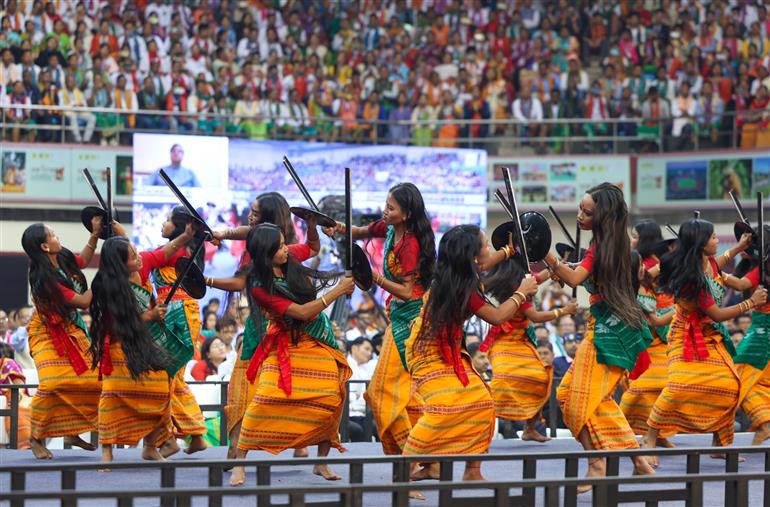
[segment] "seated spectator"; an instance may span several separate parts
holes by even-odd
[[[25,389],[0,389],[0,395],[4,396],[7,400],[6,407],[10,409],[11,403],[11,396],[19,396],[18,427],[17,433],[18,443],[18,449],[30,449],[30,443],[29,441],[31,433],[31,398]],[[25,384],[26,380],[21,367],[14,359],[14,349],[10,344],[0,341],[0,386],[11,384]],[[11,422],[11,417],[5,417],[5,428],[6,432],[10,432]]]
[[[544,134],[544,130],[545,126],[542,122],[544,116],[542,103],[538,97],[532,95],[532,84],[528,82],[523,84],[518,98],[513,101],[512,108],[512,114],[514,119],[522,123],[517,125],[520,137],[524,138],[539,137]]]
[[[206,133],[210,133],[215,131],[219,125],[220,119],[211,115],[215,106],[215,102],[211,87],[204,79],[198,79],[195,85],[195,93],[188,98],[187,103],[187,111],[190,113],[198,113],[197,120],[197,129],[202,132]]]
[[[201,334],[206,338],[216,335],[216,330],[218,326],[218,317],[216,313],[207,309],[204,309],[204,316],[202,320]]]
[[[138,110],[138,101],[134,90],[128,86],[128,82],[126,76],[122,74],[117,77],[114,91],[113,100],[113,108],[120,110],[134,112]],[[135,128],[136,124],[136,118],[134,114],[122,115],[121,120],[124,126],[129,129]]]
[[[747,314],[742,314],[735,318],[735,327],[745,334],[748,330],[751,325],[752,321],[751,316]]]
[[[563,315],[555,321],[555,328],[549,337],[555,356],[558,357],[566,355],[566,351],[563,345],[563,337],[576,332],[576,323],[574,317],[570,315]]]
[[[486,353],[480,350],[479,351],[480,343],[476,342],[473,342],[467,345],[467,351],[471,357],[472,363],[474,368],[481,376],[485,382],[491,382],[493,373],[491,369],[491,364]]]
[[[694,97],[690,93],[690,84],[686,81],[680,85],[678,94],[672,103],[671,111],[673,118],[672,130],[671,134],[673,138],[672,148],[675,150],[683,150],[690,149],[693,145],[693,141],[695,116],[697,111],[697,103]]]
[[[347,357],[347,361],[352,370],[350,381],[360,381],[362,382],[351,382],[348,389],[349,397],[349,423],[348,428],[351,441],[356,442],[366,441],[364,428],[366,416],[366,403],[363,397],[368,384],[362,381],[371,381],[377,362],[373,357],[373,346],[371,341],[364,337],[359,337],[348,344],[349,353]]]
[[[562,345],[565,352],[565,355],[553,359],[554,377],[563,377],[566,373],[574,359],[579,345],[582,340],[582,335],[570,333],[563,336],[562,341]]]
[[[554,355],[553,348],[550,342],[546,340],[538,340],[537,345],[537,351],[540,358],[546,365],[553,365],[554,359]]]
[[[96,121],[95,115],[87,111],[81,111],[77,112],[66,112],[65,117],[70,126],[70,130],[74,139],[75,143],[89,143],[93,134]],[[70,73],[65,76],[65,87],[59,91],[59,101],[63,106],[76,107],[86,107],[87,105],[85,98],[82,92],[76,85],[74,75]],[[82,123],[84,126],[84,131],[81,136],[80,127]]]
[[[16,142],[25,141],[30,142],[34,140],[35,133],[31,126],[35,124],[35,120],[31,109],[27,109],[14,107],[6,109],[7,121],[12,122],[11,133],[11,141]],[[11,86],[12,90],[6,97],[2,97],[2,94],[0,90],[0,107],[30,105],[32,100],[27,93],[21,80],[17,80]]]
[[[245,136],[251,139],[267,139],[269,122],[266,119],[259,96],[257,91],[250,87],[244,86],[241,90],[239,99],[235,105],[233,119],[233,123],[236,127],[238,132],[245,134]]]
[[[217,375],[219,366],[225,361],[227,354],[225,345],[223,340],[217,336],[205,338],[200,350],[201,359],[196,362],[191,371],[192,377],[198,381],[205,381],[211,375]]]
[[[472,92],[472,99],[466,102],[464,106],[464,119],[469,120],[488,120],[492,117],[488,102],[481,96],[481,92],[478,88],[474,88]],[[477,139],[486,139],[489,132],[489,126],[486,122],[467,124],[463,127],[463,137]],[[478,146],[483,147],[487,145],[484,143],[471,143],[470,147]]]
[[[436,119],[436,113],[433,107],[429,103],[427,94],[422,93],[419,98],[417,106],[413,109],[411,119],[412,125],[412,144],[416,146],[430,146],[432,142],[433,134],[435,126],[432,122]]]
[[[34,310],[32,306],[25,306],[20,308],[15,312],[15,316],[13,324],[15,328],[10,338],[10,343],[14,350],[15,354],[15,361],[24,369],[36,369],[29,347],[29,339],[27,327],[32,317]]]
[[[724,111],[724,105],[718,94],[714,92],[713,86],[711,81],[705,81],[703,84],[702,93],[698,100],[698,125],[697,123],[699,137],[709,140],[713,145],[717,145],[719,141],[719,130],[722,123],[722,118]]]
[[[407,97],[405,93],[400,93],[397,99],[397,107],[391,110],[389,117],[389,133],[390,141],[395,144],[406,144],[410,138],[410,127],[407,122],[411,121],[412,111],[407,102]]]
[[[660,97],[656,85],[648,89],[647,99],[641,104],[641,116],[644,120],[638,128],[639,135],[649,137],[655,140],[660,139],[661,129],[665,129],[667,119],[670,118],[670,106],[667,100]]]
[[[584,116],[589,121],[583,125],[583,130],[588,137],[599,136],[606,136],[609,132],[608,125],[601,121],[609,119],[609,107],[606,99],[602,94],[602,89],[599,81],[595,80],[592,84],[590,92],[586,98]]]
[[[770,148],[770,95],[767,86],[763,85],[759,87],[756,95],[749,105],[748,110],[748,114],[744,119],[741,138],[741,148]]]
[[[730,329],[729,334],[734,346],[737,348],[744,336],[744,332],[739,329]]]
[[[144,78],[142,88],[137,95],[138,104],[140,109],[160,112],[164,109],[163,98],[163,94],[156,89],[154,77],[148,76]],[[170,121],[160,114],[142,114],[137,116],[137,126],[139,129],[152,130],[168,130]],[[159,80],[161,78],[155,77]]]

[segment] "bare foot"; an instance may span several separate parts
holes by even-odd
[[[329,481],[335,481],[343,479],[341,476],[333,472],[329,469],[327,465],[315,465],[313,468],[313,473],[320,476]]]
[[[659,437],[656,440],[656,445],[657,447],[668,448],[673,448],[677,447],[667,438]]]
[[[440,468],[439,463],[431,463],[418,470],[415,470],[410,476],[410,481],[433,480],[440,480]]]
[[[710,457],[714,459],[718,459],[725,460],[727,459],[727,454],[723,453],[718,453],[716,454],[711,454]],[[744,456],[739,456],[738,458],[738,462],[741,463],[746,461]]]
[[[47,448],[44,440],[37,439],[30,437],[30,447],[36,459],[52,459],[53,455]]]
[[[166,441],[163,444],[160,448],[159,452],[163,458],[168,458],[173,455],[179,452],[180,448],[175,438],[171,437]]]
[[[297,448],[294,450],[293,457],[296,458],[305,458],[309,457],[309,453],[308,448],[304,447],[302,448]]]
[[[148,447],[144,446],[141,457],[145,460],[156,461],[165,461],[165,459],[158,450],[154,447]]]
[[[464,470],[462,481],[484,481],[486,480],[480,472],[480,466],[474,466],[470,467],[466,467],[465,472]]]
[[[631,458],[634,463],[634,468],[633,475],[654,475],[655,471],[648,461],[647,457],[642,456]]]
[[[76,435],[72,436],[68,436],[64,437],[64,444],[66,444],[86,450],[90,451],[94,451],[98,448],[89,442],[84,441],[80,436]]]
[[[241,466],[235,466],[232,470],[230,481],[230,486],[236,487],[241,486],[245,483],[245,467]]]
[[[642,448],[654,449],[656,446],[657,439],[654,441],[650,440],[646,435],[642,440],[641,445]],[[652,468],[657,468],[659,465],[659,460],[658,456],[645,456],[647,461]]]
[[[184,453],[189,455],[198,452],[202,451],[208,448],[208,445],[202,435],[193,435],[190,443],[186,449],[184,449]]]
[[[606,465],[605,460],[600,458],[594,459],[589,459],[589,467],[588,471],[586,475],[587,478],[598,477],[606,477]],[[580,494],[587,492],[591,490],[593,486],[589,484],[584,484],[577,487],[577,493]]]
[[[409,492],[409,497],[410,499],[421,500],[426,500],[426,497],[419,491],[413,490]]]
[[[102,450],[101,463],[111,463],[113,460],[113,452],[112,445],[107,444],[107,445],[102,444]],[[111,468],[100,468],[97,472],[111,472]]]
[[[752,440],[752,445],[756,446],[761,444],[770,437],[770,423],[765,423],[760,426],[756,431]]]
[[[520,437],[522,441],[534,441],[542,443],[548,442],[552,439],[548,437],[543,435],[538,432],[533,428],[525,428],[522,433],[521,437]]]

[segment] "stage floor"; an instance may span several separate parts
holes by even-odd
[[[160,472],[153,470],[117,470],[110,473],[78,472],[77,482],[78,490],[141,489],[160,486]],[[556,439],[543,445],[515,440],[494,440],[490,453],[510,453],[580,451],[579,445],[573,439]],[[272,484],[286,486],[303,486],[329,484],[312,474],[310,466],[273,468]],[[489,480],[502,480],[521,477],[521,465],[514,462],[483,463],[482,472]],[[207,469],[188,468],[177,471],[177,485],[181,487],[199,487],[208,483]],[[89,463],[99,460],[99,451],[92,453],[80,450],[56,450],[53,463]],[[27,474],[27,490],[39,491],[59,487],[59,474],[48,473]],[[0,451],[0,465],[5,466],[29,466],[37,463],[30,451],[4,450]],[[364,483],[388,483],[391,478],[391,465],[366,465]],[[724,506],[724,487],[722,483],[706,483],[704,490],[704,506]],[[662,458],[657,473],[661,475],[685,474],[685,456]],[[683,435],[672,439],[679,448],[709,446],[711,435]],[[346,445],[349,456],[369,456],[382,454],[379,444],[356,443]],[[563,477],[563,462],[538,463],[537,479]],[[221,459],[225,457],[225,447],[216,447],[189,457],[181,452],[170,459],[177,460]],[[740,472],[762,472],[764,465],[762,455],[747,455],[745,462],[740,465]],[[701,464],[701,473],[723,473],[724,461],[703,457]],[[365,497],[364,503],[367,507],[390,506],[390,494],[372,494]],[[752,505],[763,506],[762,483],[751,483],[749,498]],[[135,449],[115,449],[116,461],[125,462],[139,459],[139,451]],[[255,506],[255,497],[231,497],[223,500],[226,506]],[[411,505],[434,505],[438,502],[436,493],[426,492],[427,501],[412,501]],[[734,445],[750,445],[751,434],[737,434]],[[621,462],[621,475],[631,475],[632,469],[630,460],[624,458]],[[0,491],[10,491],[9,474],[1,474],[0,479]],[[98,506],[115,505],[102,500],[82,501],[78,505]],[[590,505],[592,498],[590,492],[579,496],[579,505]],[[135,503],[140,506],[158,505],[158,499],[141,499]],[[256,484],[254,467],[247,469],[247,484]],[[28,502],[28,506],[54,506],[59,502]],[[461,478],[463,464],[457,464],[454,473],[455,478]],[[309,500],[331,500],[337,497],[314,495]],[[270,457],[267,453],[251,452],[248,458]],[[338,466],[334,469],[346,480],[347,468]],[[586,460],[580,462],[580,475],[585,474]],[[279,458],[292,459],[291,452],[285,452]],[[205,499],[196,499],[193,505],[205,505]],[[660,505],[680,505],[677,501]],[[229,473],[225,473],[224,484],[229,480]],[[655,489],[664,489],[670,486],[655,486]],[[6,507],[7,503],[0,502],[0,507]],[[332,456],[340,456],[333,451]]]

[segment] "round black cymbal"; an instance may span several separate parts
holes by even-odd
[[[91,222],[94,217],[101,215],[103,224],[106,224],[107,215],[106,211],[100,207],[94,206],[87,206],[81,210],[81,222],[89,232],[92,232],[92,226]],[[107,228],[103,226],[100,235],[100,239],[107,240]],[[113,221],[119,221],[117,210],[113,209]]]
[[[520,214],[520,218],[525,240],[527,244],[527,253],[531,263],[538,262],[544,258],[550,249],[551,243],[551,232],[547,221],[543,215],[539,213],[530,211]],[[494,248],[498,250],[508,243],[509,239],[509,234],[515,234],[516,226],[513,221],[509,221],[500,225],[493,231],[491,240]]]
[[[336,221],[327,215],[314,210],[308,208],[298,207],[290,207],[290,211],[296,216],[300,218],[305,222],[309,216],[316,216],[317,224],[322,227],[336,227]]]
[[[200,299],[205,296],[206,292],[205,278],[199,267],[193,262],[180,284],[183,289],[194,299]],[[182,277],[187,267],[192,261],[190,257],[179,257],[175,264],[175,272],[177,278]]]
[[[568,244],[559,242],[554,246],[560,259],[569,261],[574,251],[573,245]],[[586,248],[580,248],[580,254],[579,259],[584,258],[586,252]]]
[[[655,256],[659,258],[670,251],[671,245],[675,243],[678,240],[675,238],[666,239],[658,242],[652,247],[652,252]]]
[[[759,253],[758,235],[756,231],[751,227],[742,221],[737,221],[734,225],[734,234],[737,241],[740,241],[741,236],[746,233],[752,234],[752,242],[746,251],[747,255],[754,257],[758,257]]]
[[[353,245],[352,258],[352,267],[353,275],[357,287],[364,291],[370,290],[373,284],[373,276],[371,267],[367,255],[359,245],[354,243]]]

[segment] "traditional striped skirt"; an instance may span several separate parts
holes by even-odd
[[[655,402],[667,383],[668,358],[666,353],[668,345],[657,338],[647,350],[650,358],[650,364],[647,370],[635,380],[631,381],[629,389],[622,396],[620,407],[634,432],[638,435],[645,435],[649,428],[647,423],[650,413]],[[666,438],[675,435],[673,431],[664,431],[660,436]]]
[[[253,399],[256,392],[257,382],[251,383],[246,379],[246,371],[249,365],[250,359],[241,359],[239,351],[239,356],[235,362],[228,386],[228,403],[225,407],[228,435],[232,432],[236,425],[240,425],[250,401]]]
[[[39,388],[31,403],[31,437],[38,439],[76,435],[96,430],[97,426],[99,401],[102,385],[95,371],[89,369],[80,375],[76,374],[68,358],[59,356],[47,328],[36,312],[28,327],[30,353],[34,360],[39,379]],[[87,364],[90,368],[89,340],[84,331],[71,322],[65,324],[65,330]]]
[[[172,421],[176,437],[181,438],[187,436],[204,435],[207,431],[203,415],[195,397],[184,379],[184,370],[180,369],[172,380],[171,393],[171,413]]]
[[[340,451],[345,451],[339,440],[339,426],[346,390],[346,383],[352,373],[342,353],[304,334],[297,345],[290,343],[289,350],[291,369],[291,394],[287,395],[278,385],[280,371],[276,350],[272,351],[261,365],[256,382],[256,390],[243,418],[238,447],[242,450],[264,450],[275,455],[287,449],[305,447],[328,441]]]
[[[159,427],[163,428],[155,442],[156,447],[161,445],[172,436],[171,405],[171,380],[165,371],[149,372],[136,381],[131,377],[121,343],[111,342],[110,347],[110,355],[113,367],[112,373],[103,379],[102,393],[99,403],[99,444],[137,445],[139,441]]]
[[[549,398],[553,376],[553,368],[541,360],[536,349],[526,334],[525,329],[515,329],[509,334],[502,334],[493,341],[489,351],[489,357],[492,365],[493,377],[490,386],[497,417],[513,420],[528,420],[538,415]]]
[[[722,334],[711,326],[703,326],[703,337],[708,353],[708,358],[688,361],[684,360],[684,323],[677,315],[672,323],[668,336],[668,372],[667,384],[659,396],[654,405],[648,421],[649,426],[662,432],[705,433],[717,433],[720,445],[729,445],[733,441],[735,413],[739,401],[740,379],[731,356],[722,341]]]
[[[579,440],[580,434],[585,428],[595,449],[602,450],[637,448],[638,446],[628,422],[612,396],[618,384],[625,374],[624,368],[617,366],[602,364],[597,361],[597,351],[593,341],[594,319],[590,318],[586,334],[576,353],[575,358],[557,390],[557,395],[562,411],[565,424],[570,430],[575,438]]]
[[[751,431],[754,431],[764,424],[770,422],[770,362],[768,362],[764,370],[760,370],[752,365],[743,363],[736,365],[741,381],[741,392],[743,396],[740,405],[741,408],[751,420]]]

